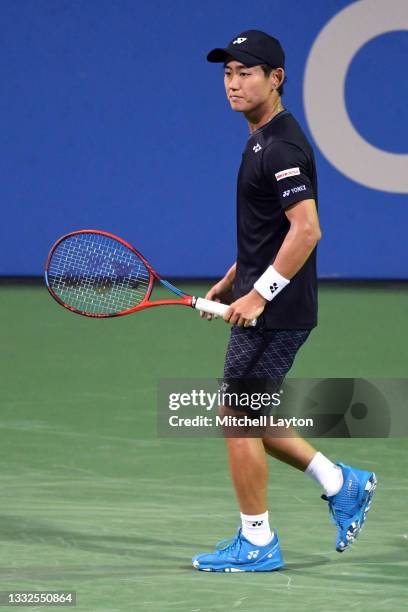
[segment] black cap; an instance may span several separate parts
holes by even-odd
[[[279,41],[275,38],[261,31],[255,30],[247,30],[233,38],[227,48],[214,48],[207,56],[207,61],[214,63],[223,63],[232,58],[243,63],[245,66],[250,67],[262,64],[266,64],[274,68],[280,67],[284,68],[285,62],[285,55],[282,47]]]

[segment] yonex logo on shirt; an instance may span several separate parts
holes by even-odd
[[[248,39],[244,37],[239,37],[233,41],[233,44],[240,44]]]
[[[260,144],[259,143],[255,143],[257,144],[253,147],[253,150],[255,153],[259,152],[262,148]]]
[[[300,170],[299,167],[293,167],[295,168],[291,168],[275,173],[275,177],[277,181],[287,178],[291,176],[298,175],[300,174]]]
[[[301,191],[306,191],[306,187],[305,185],[301,185],[288,190],[285,190],[282,195],[283,195],[283,199],[284,198],[290,195],[290,193],[297,193]]]

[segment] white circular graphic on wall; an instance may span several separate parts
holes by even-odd
[[[388,152],[374,146],[367,141],[356,131],[347,112],[345,98],[345,84],[347,73],[354,56],[367,42],[378,36],[389,32],[408,29],[408,0],[359,0],[346,8],[333,17],[320,32],[311,49],[306,66],[304,80],[304,97],[305,113],[311,133],[324,156],[341,172],[349,178],[367,187],[393,193],[408,193],[408,155]]]

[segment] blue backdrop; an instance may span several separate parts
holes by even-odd
[[[205,55],[213,46],[222,46],[243,29],[260,28],[278,37],[286,50],[288,81],[283,103],[294,113],[315,145],[319,172],[321,221],[324,235],[319,251],[319,273],[321,277],[408,278],[408,187],[400,164],[408,159],[408,120],[406,62],[408,55],[408,1],[395,0],[394,23],[371,36],[356,49],[344,75],[344,103],[350,123],[370,151],[389,152],[388,162],[395,160],[395,178],[388,165],[383,172],[363,153],[359,156],[363,169],[353,160],[354,147],[336,131],[336,118],[328,118],[338,151],[350,148],[350,168],[342,168],[319,141],[320,128],[307,110],[306,87],[314,93],[314,109],[326,121],[325,93],[333,88],[324,75],[330,53],[339,54],[349,43],[350,27],[337,18],[356,4],[364,8],[378,4],[378,0],[294,0],[285,6],[280,0],[209,0],[202,2],[187,0],[39,0],[1,0],[0,9],[2,48],[1,56],[2,176],[0,184],[1,217],[0,236],[1,244],[0,275],[40,275],[48,249],[59,235],[79,228],[96,228],[114,232],[136,245],[164,276],[220,276],[235,258],[235,177],[248,132],[244,117],[231,111],[223,91],[222,66],[207,64]],[[328,38],[331,48],[312,64],[311,50],[329,22],[338,30]],[[316,82],[305,83],[308,61]],[[347,13],[357,30],[366,22]],[[356,176],[365,169],[381,182]],[[375,30],[382,17],[370,10]]]

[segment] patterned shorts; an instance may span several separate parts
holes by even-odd
[[[223,389],[230,393],[240,394],[267,393],[272,394],[278,390],[291,367],[298,351],[308,337],[311,330],[269,330],[254,328],[232,327],[231,334],[226,355],[224,369]],[[259,411],[254,415],[251,409],[227,402],[225,405],[245,412],[253,416],[270,413],[268,409]]]

